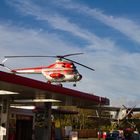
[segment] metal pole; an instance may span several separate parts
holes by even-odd
[[[50,102],[48,103],[44,103],[44,111],[38,112],[37,113],[35,116],[35,124],[36,122],[35,129],[35,133],[34,137],[35,135],[35,140],[51,140],[51,107],[52,103]]]
[[[52,103],[50,102],[46,103],[45,104],[45,123],[44,121],[45,125],[45,132],[43,140],[51,140],[51,123],[52,125],[51,118],[51,107]]]
[[[101,122],[101,97],[99,97],[99,110],[98,108],[99,112],[99,116],[98,129],[99,134],[98,139],[100,140],[101,138],[101,128],[100,124],[101,126],[100,120]]]

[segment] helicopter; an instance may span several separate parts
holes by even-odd
[[[80,55],[84,53],[74,53],[72,54],[61,55],[51,56],[45,56],[35,55],[17,56],[5,56],[4,59],[0,65],[6,68],[12,72],[12,73],[17,74],[42,74],[47,79],[47,83],[59,83],[60,86],[62,86],[61,82],[74,82],[73,86],[76,86],[76,82],[81,80],[82,78],[82,76],[78,71],[75,65],[76,64],[77,64],[86,68],[90,70],[95,71],[94,69],[80,63],[70,59],[66,58],[67,57],[74,55]],[[55,62],[54,63],[49,65],[50,66],[44,66],[36,67],[26,68],[12,69],[8,67],[4,64],[7,60],[7,59],[16,58],[22,58],[25,57],[29,58],[38,57],[48,57],[57,58]]]

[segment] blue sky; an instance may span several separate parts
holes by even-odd
[[[139,0],[120,0],[114,1],[110,0],[106,1],[100,0],[49,0],[26,0],[22,1],[16,0],[0,0],[0,59],[2,60],[5,55],[60,55],[80,52],[84,53],[83,55],[70,57],[72,59],[95,69],[95,72],[90,71],[77,65],[79,72],[83,75],[83,79],[78,83],[76,89],[100,96],[106,97],[111,100],[111,105],[121,106],[123,104],[130,106],[134,104],[140,107],[140,85],[139,87],[140,79],[140,25],[140,15]],[[17,68],[34,66],[47,65],[56,61],[49,58],[35,59],[29,59],[13,59],[6,62],[7,65],[12,68]],[[40,80],[45,81],[43,76],[26,75],[26,76]],[[71,83],[65,83],[64,86],[71,88],[73,88]]]

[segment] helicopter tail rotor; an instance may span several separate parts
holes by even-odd
[[[3,67],[9,71],[11,71],[11,69],[5,65],[5,63],[7,60],[7,58],[4,58],[2,62],[1,64],[0,62],[0,66]]]
[[[7,58],[4,58],[2,61],[2,63],[0,63],[0,66],[5,67],[5,64],[4,64],[7,60]]]

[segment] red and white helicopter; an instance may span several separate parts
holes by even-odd
[[[82,66],[93,71],[95,70],[87,66],[77,62],[67,58],[65,58],[74,55],[79,55],[84,53],[72,53],[74,54],[70,54],[59,56],[61,55],[55,56],[41,56],[37,55],[25,56],[5,56],[5,58],[0,65],[6,68],[12,72],[12,73],[17,74],[43,74],[48,81],[48,83],[53,83],[51,82],[58,83],[62,86],[61,82],[75,82],[73,85],[74,86],[76,86],[76,82],[82,80],[82,76],[78,71],[75,66],[74,63]],[[24,57],[29,57],[27,58],[36,57],[50,57],[57,58],[56,62],[48,66],[35,67],[29,68],[11,69],[7,67],[4,63],[5,63],[7,59],[12,58],[21,58]]]

